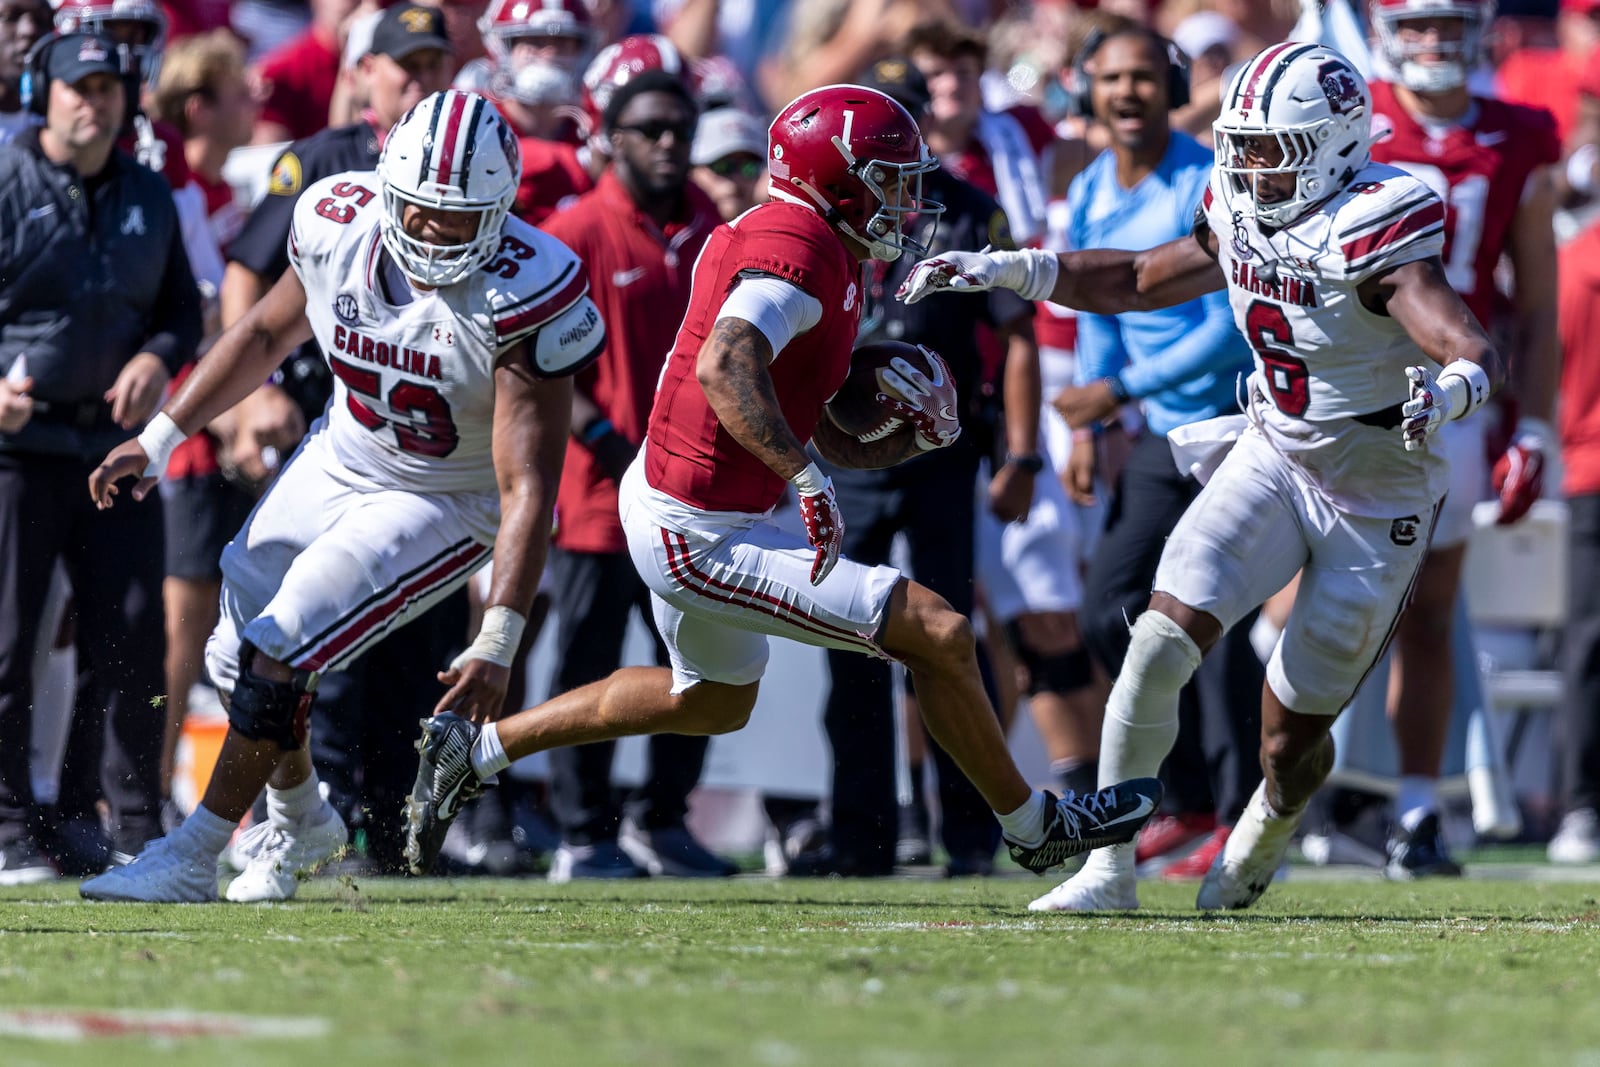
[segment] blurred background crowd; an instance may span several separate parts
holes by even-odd
[[[582,251],[614,350],[582,378],[542,611],[555,610],[513,705],[602,676],[627,656],[651,654],[615,516],[615,480],[637,449],[656,375],[684,307],[700,219],[729,221],[764,198],[767,120],[791,97],[822,84],[863,81],[901,100],[942,162],[940,248],[1024,243],[1066,249],[1090,208],[1072,186],[1138,115],[1097,107],[1085,39],[1136,23],[1153,28],[1177,46],[1159,123],[1207,149],[1223,89],[1236,65],[1272,43],[1317,35],[1384,76],[1371,14],[1339,0],[1303,9],[1291,0],[805,0],[443,0],[425,5],[341,0],[0,0],[0,138],[15,138],[39,119],[23,102],[24,55],[51,27],[100,29],[135,55],[143,104],[126,146],[172,186],[210,337],[242,316],[285,268],[289,210],[301,189],[329,173],[374,166],[386,130],[421,97],[454,84],[490,95],[520,135],[524,172],[516,211]],[[1171,425],[1202,414],[1179,382],[1093,347],[1107,336],[1060,308],[993,296],[906,309],[891,298],[908,264],[866,264],[863,338],[923,341],[942,351],[960,379],[968,431],[958,449],[871,477],[836,472],[852,558],[894,560],[982,620],[990,685],[1004,721],[1025,708],[1034,768],[1064,788],[1093,789],[1101,707],[1127,638],[1121,605],[1149,591],[1127,539],[1105,549],[1104,527],[1147,538],[1176,515],[1129,519],[1192,499],[1162,440]],[[1561,268],[1526,274],[1556,308],[1564,362],[1542,501],[1512,525],[1483,518],[1466,561],[1472,643],[1460,659],[1449,751],[1432,771],[1446,838],[1544,841],[1558,863],[1600,859],[1599,639],[1593,558],[1600,538],[1593,311],[1600,296],[1600,231],[1585,229],[1600,156],[1600,0],[1438,4],[1482,19],[1484,54],[1472,91],[1549,111],[1561,154],[1547,163]],[[821,717],[832,765],[810,783],[749,781],[738,803],[701,788],[705,739],[654,738],[642,768],[618,785],[611,746],[560,754],[510,773],[458,823],[446,851],[453,872],[548,873],[553,877],[722,876],[739,868],[720,854],[754,849],[771,874],[872,876],[937,862],[952,876],[990,874],[998,838],[991,815],[923,734],[913,694],[884,663],[838,656],[804,661],[802,690],[767,697],[793,716]],[[195,798],[221,724],[202,672],[204,641],[216,619],[219,551],[330,396],[328,369],[314,349],[295,357],[255,395],[179,450],[163,481],[164,535],[138,547],[163,559],[164,677],[156,690],[122,695],[151,710],[138,728],[164,735],[150,803],[170,822]],[[133,611],[80,595],[63,567],[32,644],[0,650],[10,679],[27,663],[31,728],[0,742],[30,747],[32,800],[15,830],[0,826],[0,882],[90,873],[143,843],[106,832],[115,738],[81,747],[74,731],[109,729],[91,673],[102,665],[80,611]],[[465,595],[395,635],[317,692],[313,748],[322,781],[353,834],[350,864],[385,872],[402,869],[400,808],[414,769],[415,723],[437,699],[433,677],[477,628]],[[1200,675],[1167,771],[1171,811],[1147,830],[1139,853],[1153,875],[1199,877],[1255,784],[1255,711],[1271,611]],[[1394,868],[1392,840],[1409,803],[1378,698],[1365,726],[1355,714],[1324,816],[1308,823],[1308,858]],[[1199,386],[1224,405],[1248,359],[1223,306],[1224,334]],[[654,71],[686,86],[698,114],[611,100],[619,92],[660,93]],[[1121,366],[1124,391],[1102,412],[1089,388]],[[1508,320],[1524,306],[1509,268],[1500,273]],[[1086,438],[1084,411],[1106,428]]]

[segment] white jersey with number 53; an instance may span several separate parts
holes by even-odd
[[[1251,413],[1279,450],[1290,454],[1334,501],[1357,514],[1384,515],[1409,498],[1419,507],[1443,493],[1444,463],[1424,451],[1405,453],[1397,431],[1399,406],[1410,396],[1406,368],[1428,361],[1398,322],[1361,304],[1359,284],[1378,272],[1441,253],[1445,207],[1431,188],[1402,170],[1382,164],[1369,164],[1336,196],[1281,230],[1263,229],[1249,213],[1231,211],[1219,184],[1230,179],[1214,171],[1201,210],[1215,237],[1237,325],[1254,351]]]
[[[565,245],[515,218],[507,217],[498,254],[459,283],[428,291],[409,286],[393,301],[380,280],[382,191],[376,172],[343,172],[309,186],[295,204],[288,256],[305,289],[307,317],[337,381],[324,426],[336,458],[350,473],[382,487],[434,493],[492,491],[496,484],[491,451],[495,358],[507,348],[526,339],[533,370],[572,366],[603,343],[605,332],[578,259]]]

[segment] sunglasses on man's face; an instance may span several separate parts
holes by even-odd
[[[759,177],[763,168],[763,159],[751,156],[728,156],[712,162],[706,166],[713,174],[725,179],[739,179],[753,181]]]
[[[636,134],[650,142],[659,142],[666,134],[671,133],[677,143],[686,143],[692,140],[695,130],[694,122],[682,123],[669,122],[664,120],[653,120],[640,123],[616,126],[617,130]]]

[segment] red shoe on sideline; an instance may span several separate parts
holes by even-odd
[[[1185,857],[1173,863],[1163,871],[1161,876],[1164,880],[1183,881],[1197,881],[1203,879],[1217,857],[1222,851],[1231,832],[1231,827],[1219,826],[1198,848]]]
[[[1139,835],[1136,845],[1135,862],[1140,865],[1154,859],[1164,857],[1212,833],[1218,827],[1214,813],[1185,813],[1176,815],[1162,815],[1151,821]]]

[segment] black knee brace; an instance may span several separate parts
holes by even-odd
[[[1007,632],[1016,655],[1029,672],[1029,683],[1026,693],[1031,696],[1041,693],[1065,694],[1087,687],[1093,682],[1092,662],[1086,649],[1082,646],[1069,651],[1048,655],[1037,652],[1026,641],[1019,624],[1014,620],[1006,624]]]
[[[239,674],[228,704],[229,726],[246,738],[255,741],[271,741],[287,752],[303,748],[307,734],[307,721],[317,682],[317,673],[297,670],[289,682],[267,680],[255,673],[251,666],[257,651],[250,642],[242,642],[239,653]]]

